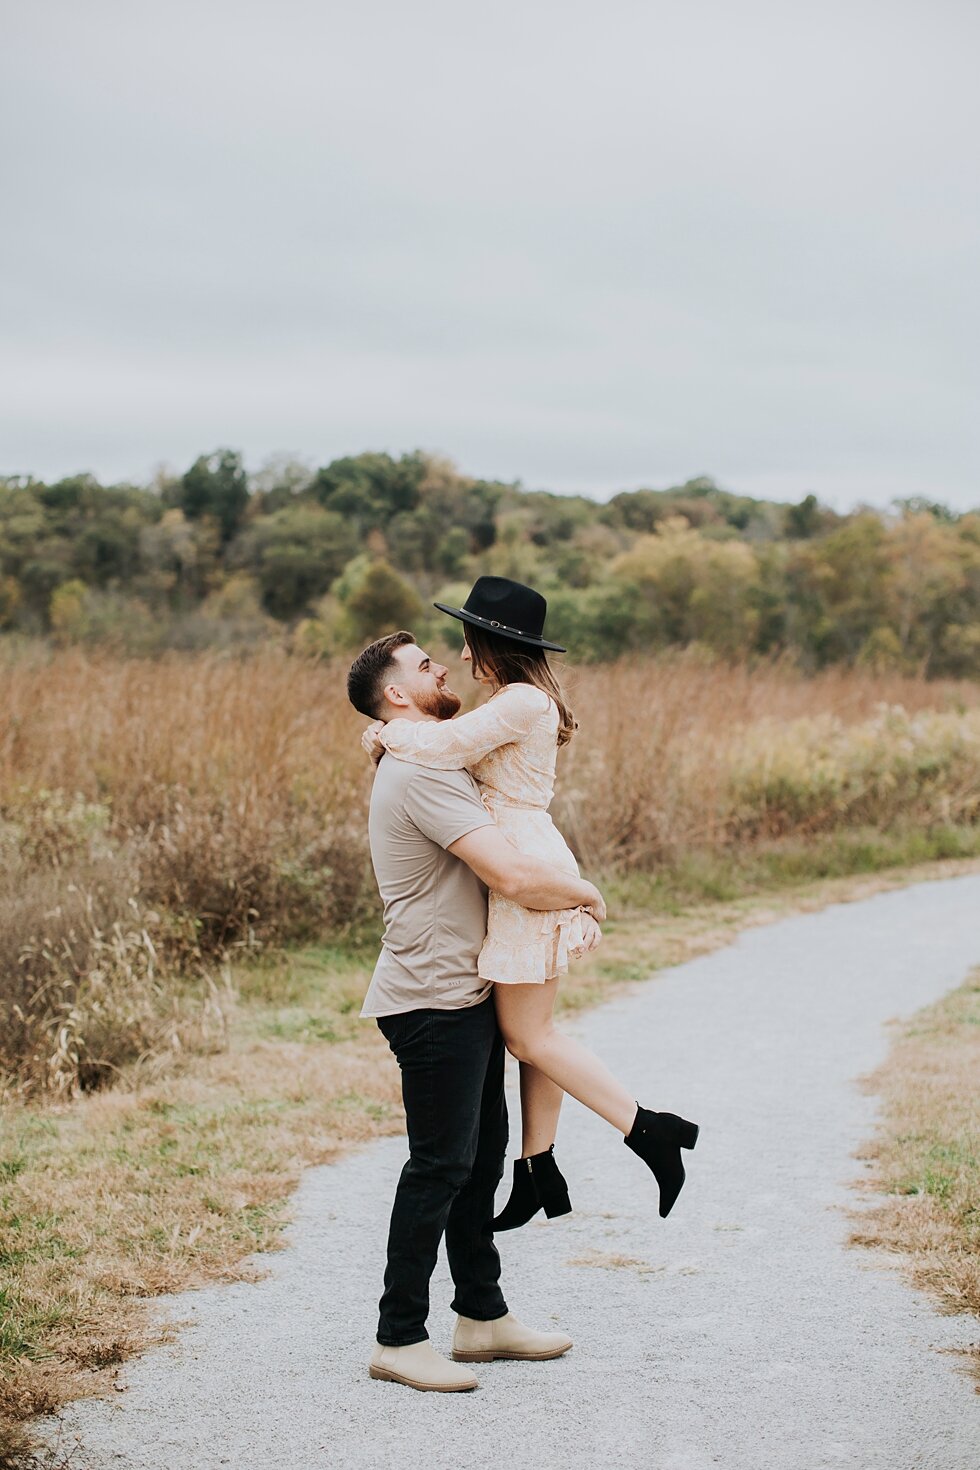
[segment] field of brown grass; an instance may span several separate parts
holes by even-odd
[[[356,742],[363,722],[346,703],[343,667],[264,648],[245,658],[210,653],[125,660],[37,648],[0,664],[0,1014],[0,1078],[7,1089],[72,1095],[103,1086],[135,1057],[164,1057],[223,1044],[220,967],[231,956],[261,947],[315,942],[376,942],[379,913],[364,832],[371,771]],[[591,874],[703,876],[709,897],[718,867],[768,852],[774,876],[783,852],[790,877],[807,876],[808,850],[818,836],[928,834],[931,845],[897,851],[896,862],[972,852],[980,806],[980,687],[832,670],[810,679],[781,666],[738,667],[677,654],[569,672],[567,682],[582,729],[562,756],[554,814]],[[861,840],[842,864],[881,866],[882,853],[867,858]]]

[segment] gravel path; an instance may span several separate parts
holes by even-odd
[[[558,1145],[577,1213],[501,1237],[505,1287],[511,1307],[529,1323],[567,1328],[577,1346],[561,1361],[479,1365],[480,1390],[466,1395],[421,1394],[367,1377],[390,1201],[405,1146],[397,1137],[304,1176],[288,1250],[260,1258],[270,1278],[163,1299],[168,1314],[192,1322],[171,1346],[155,1349],[122,1370],[126,1392],[108,1401],[82,1401],[63,1412],[63,1446],[79,1440],[71,1470],[295,1470],[369,1467],[628,1467],[632,1470],[816,1470],[820,1467],[974,1470],[980,1465],[980,1400],[950,1350],[976,1338],[974,1321],[940,1315],[871,1252],[845,1248],[855,1149],[872,1131],[876,1104],[854,1085],[887,1051],[883,1021],[910,1013],[954,987],[980,959],[980,874],[917,885],[744,932],[732,946],[676,968],[577,1021],[575,1029],[633,1083],[643,1101],[697,1118],[703,1127],[686,1188],[668,1222],[658,1220],[654,1182],[608,1127],[570,1101]],[[430,1332],[436,1347],[449,1351],[451,1285],[443,1261],[433,1282]]]

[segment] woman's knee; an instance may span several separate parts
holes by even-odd
[[[527,1062],[531,1059],[527,1054],[518,1035],[504,1032],[504,1039],[507,1051],[517,1062]]]
[[[502,1024],[501,1028],[507,1050],[519,1062],[533,1063],[546,1045],[551,1031],[551,1025]]]

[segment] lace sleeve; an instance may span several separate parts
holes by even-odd
[[[412,721],[396,718],[385,725],[379,736],[387,751],[396,758],[418,765],[444,770],[459,769],[475,764],[492,750],[527,738],[540,718],[548,712],[551,702],[547,694],[533,685],[507,685],[484,706],[451,720],[441,721]]]

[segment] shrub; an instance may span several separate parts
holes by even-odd
[[[197,1047],[220,1034],[222,1016],[205,990],[183,995],[166,967],[171,958],[162,942],[166,927],[137,898],[138,879],[130,854],[119,853],[75,862],[73,878],[68,882],[58,865],[5,864],[0,890],[0,1078],[15,1079],[18,1090],[71,1094],[105,1085],[123,1065],[147,1054],[178,1051],[188,1044]]]

